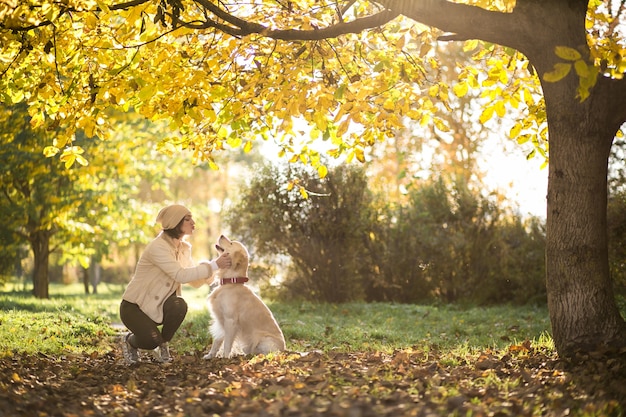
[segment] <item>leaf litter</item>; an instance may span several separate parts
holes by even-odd
[[[201,351],[176,355],[173,364],[163,365],[145,360],[132,368],[125,365],[119,351],[114,349],[105,354],[68,355],[60,357],[45,355],[21,355],[0,359],[0,417],[7,416],[208,416],[238,417],[293,416],[345,416],[349,417],[470,415],[475,416],[554,416],[578,415],[617,416],[626,415],[626,351],[610,354],[580,355],[573,360],[560,360],[549,349],[532,347],[530,341],[501,351],[486,350],[456,356],[432,346],[401,349],[391,352],[282,352],[277,354],[203,360]]]

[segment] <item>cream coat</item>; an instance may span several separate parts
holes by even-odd
[[[126,301],[137,304],[145,314],[157,323],[162,323],[163,317],[163,303],[175,291],[177,295],[181,295],[181,283],[188,283],[196,287],[204,284],[217,268],[215,261],[211,262],[205,261],[196,266],[191,256],[191,244],[185,241],[177,241],[162,233],[147,245],[137,264],[135,272],[122,297]]]

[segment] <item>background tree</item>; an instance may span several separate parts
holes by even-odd
[[[71,214],[82,202],[81,196],[74,187],[80,180],[75,168],[66,168],[54,160],[49,159],[42,161],[43,145],[38,135],[49,135],[51,133],[31,130],[25,106],[16,107],[2,111],[2,158],[6,172],[1,179],[2,195],[2,204],[0,208],[6,219],[7,234],[15,243],[22,242],[29,244],[34,256],[33,282],[35,295],[41,298],[48,298],[48,269],[50,252],[56,247],[50,239],[63,228],[65,222],[71,220]]]
[[[526,119],[512,128],[510,136],[534,142],[540,151],[546,153],[546,120],[550,131],[550,155],[547,225],[547,290],[555,345],[560,353],[626,345],[626,325],[616,306],[609,275],[606,224],[606,184],[607,160],[612,140],[626,118],[623,41],[616,33],[623,9],[623,3],[558,0],[477,1],[470,5],[443,0],[322,3],[310,8],[308,2],[235,4],[227,9],[206,0],[167,3],[146,1],[110,5],[69,1],[62,4],[21,2],[2,11],[3,70],[0,89],[6,102],[27,101],[35,126],[48,125],[61,128],[55,148],[71,147],[75,130],[83,129],[88,137],[106,138],[112,124],[101,110],[110,106],[127,109],[131,106],[148,118],[167,118],[182,136],[172,136],[171,142],[181,142],[199,158],[207,158],[225,142],[250,148],[250,139],[281,133],[287,151],[294,132],[293,116],[301,117],[312,126],[311,139],[326,138],[334,144],[331,154],[363,159],[363,149],[385,138],[402,125],[401,114],[420,121],[436,120],[434,101],[446,101],[451,90],[445,88],[435,97],[425,96],[420,85],[425,81],[424,68],[438,65],[430,53],[430,41],[442,32],[423,27],[429,25],[450,33],[439,40],[467,41],[467,49],[477,48],[477,57],[494,60],[487,77],[480,81],[468,68],[454,92],[460,97],[468,87],[490,87],[481,122],[505,114],[506,106],[527,108]],[[323,175],[325,168],[303,148],[296,157],[314,164]],[[350,130],[356,124],[364,130]]]
[[[0,154],[6,171],[0,180],[0,212],[6,220],[3,235],[11,240],[2,250],[14,247],[17,251],[26,244],[31,248],[33,255],[33,292],[37,297],[48,298],[50,255],[56,251],[55,260],[61,264],[73,264],[88,268],[92,262],[100,262],[112,248],[120,249],[139,242],[143,243],[154,234],[146,232],[154,222],[153,215],[156,209],[144,210],[137,198],[142,186],[147,186],[154,194],[164,182],[166,162],[169,158],[146,145],[145,123],[130,115],[118,115],[118,137],[108,142],[95,139],[87,141],[80,137],[75,140],[92,153],[89,163],[82,157],[82,151],[69,147],[61,158],[42,158],[47,137],[55,133],[32,128],[24,105],[4,109],[0,113],[2,130]],[[72,164],[74,158],[80,162]]]

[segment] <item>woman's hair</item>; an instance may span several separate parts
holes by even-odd
[[[173,228],[164,230],[162,231],[170,237],[175,239],[179,239],[183,237],[184,236],[184,232],[182,230],[182,225],[185,220],[184,216],[183,219]]]

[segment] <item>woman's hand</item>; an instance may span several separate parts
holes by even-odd
[[[220,269],[227,269],[231,267],[232,263],[232,261],[229,254],[227,253],[222,253],[215,261],[217,265]]]

